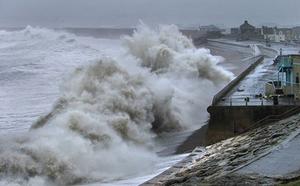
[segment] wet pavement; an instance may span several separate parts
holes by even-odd
[[[263,62],[253,71],[247,76],[243,80],[221,99],[221,101],[216,105],[221,106],[248,106],[269,105],[273,105],[273,99],[265,97],[265,85],[268,81],[277,80],[277,68],[273,64],[273,58],[265,58]],[[291,105],[298,104],[298,102],[295,102],[293,99],[285,97],[279,97],[279,105]]]
[[[248,174],[255,174],[253,173],[259,174],[265,176],[274,177],[289,174],[300,170],[300,145],[299,147],[300,139],[300,135],[297,135],[295,138],[280,146],[275,150],[271,153],[247,166],[238,171],[239,173]]]
[[[298,53],[300,48],[297,46],[287,46],[280,43],[272,44],[271,48],[265,47],[264,43],[260,43],[251,41],[239,42],[234,41],[225,39],[219,39],[217,40],[212,40],[211,42],[212,48],[221,44],[217,42],[220,42],[224,44],[229,43],[227,47],[235,49],[238,48],[237,53],[241,51],[245,50],[245,46],[257,45],[259,49],[261,54],[266,56],[263,62],[259,65],[247,76],[236,86],[228,93],[227,93],[217,105],[218,106],[248,106],[269,105],[273,105],[273,100],[271,99],[263,98],[259,95],[265,96],[265,86],[266,82],[276,80],[277,78],[277,67],[273,65],[273,60],[275,57],[277,52],[282,48],[283,54]],[[299,101],[295,101],[294,99],[285,97],[279,97],[279,105],[290,105],[299,104]],[[250,60],[245,59],[247,60],[235,59],[240,61],[240,66],[243,67],[243,70],[247,68],[249,64],[254,63]],[[243,57],[249,56],[250,53],[243,55]],[[240,47],[233,46],[235,45],[240,46]],[[246,101],[245,98],[249,100],[250,101]],[[235,64],[239,64],[236,61]],[[274,51],[267,51],[272,50]]]

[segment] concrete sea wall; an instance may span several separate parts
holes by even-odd
[[[271,120],[267,120],[263,121],[263,119],[267,118],[268,116],[272,116],[277,119],[282,119],[289,116],[293,114],[292,111],[298,108],[298,106],[280,105],[275,106],[269,105],[271,106],[211,106],[207,109],[210,114],[210,118],[208,126],[207,135],[206,139],[208,144],[212,144],[219,141],[236,135],[245,132],[249,130],[271,122]],[[287,111],[291,111],[290,113]]]
[[[227,85],[213,97],[212,105],[217,105],[218,102],[227,94],[236,86],[252,71],[264,60],[264,57],[262,56],[258,56],[255,62],[252,64],[244,71]]]

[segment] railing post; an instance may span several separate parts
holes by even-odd
[[[245,100],[246,106],[248,106],[248,102],[250,101],[249,97],[247,97],[243,100]]]
[[[232,97],[230,97],[230,106],[232,106]]]

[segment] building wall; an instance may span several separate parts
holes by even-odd
[[[293,82],[296,83],[296,79],[298,75],[298,77],[300,82],[300,56],[293,56],[293,73],[294,77],[293,78]]]
[[[246,131],[253,127],[259,127],[254,125],[258,124],[256,123],[267,116],[276,115],[280,115],[291,109],[295,108],[295,106],[281,105],[277,105],[275,106],[211,106],[207,109],[210,114],[210,117],[207,134],[207,138],[210,144],[216,141],[224,139]]]
[[[282,42],[286,41],[286,38],[284,34],[282,33],[278,33],[280,34],[265,34],[264,37],[265,41],[267,39],[273,42]]]
[[[284,83],[283,90],[285,95],[287,95],[291,94],[295,96],[295,98],[300,98],[300,56],[292,56],[291,59],[292,66],[291,83]],[[297,81],[298,78],[298,83]],[[289,59],[290,61],[290,58]]]

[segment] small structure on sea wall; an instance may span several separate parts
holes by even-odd
[[[274,61],[274,62],[278,69],[277,80],[267,82],[265,87],[266,89],[266,95],[269,96],[286,96],[298,99],[300,98],[300,55],[298,54],[291,54],[287,55],[279,55]]]

